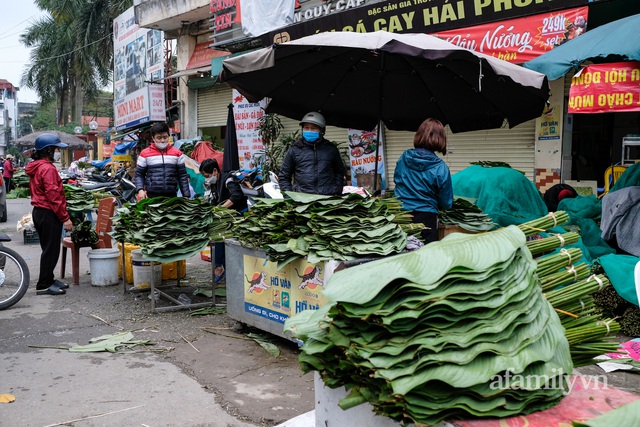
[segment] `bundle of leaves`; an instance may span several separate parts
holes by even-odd
[[[120,242],[128,242],[141,246],[141,250],[146,259],[163,262],[171,262],[188,258],[196,254],[206,247],[210,242],[214,220],[212,205],[201,199],[190,200],[179,197],[171,198],[158,197],[142,200],[134,205],[126,204],[124,208],[118,210],[118,216],[113,219],[114,231],[112,235]],[[218,220],[229,218],[235,217],[220,215]],[[226,230],[230,227],[226,225],[222,228]]]
[[[29,188],[29,177],[22,168],[14,173],[12,180],[14,186],[20,188],[20,187],[25,188]]]
[[[64,184],[63,186],[67,203],[67,211],[80,212],[94,208],[95,204],[95,199],[93,193],[75,185]]]
[[[97,244],[99,240],[99,236],[95,230],[91,221],[84,221],[73,218],[72,221],[74,225],[70,234],[71,239],[75,244],[82,245],[88,245],[92,246]]]
[[[470,231],[479,232],[488,231],[497,228],[498,225],[491,220],[490,216],[486,214],[470,199],[456,196],[453,201],[451,209],[445,210],[439,212],[439,217],[442,223],[446,225],[454,225]]]
[[[525,235],[515,226],[477,235],[453,234],[416,251],[374,261],[337,272],[328,280],[324,293],[330,302],[318,310],[305,310],[286,321],[285,328],[304,342],[299,360],[304,371],[317,370],[326,385],[332,388],[343,386],[351,393],[338,404],[344,409],[366,402],[372,404],[376,412],[400,422],[433,425],[445,419],[484,417],[506,417],[546,409],[558,403],[566,391],[567,385],[563,375],[571,374],[573,368],[568,343],[558,316],[543,295],[535,274],[536,264],[525,245]]]
[[[474,162],[470,162],[470,164],[474,165],[478,165],[484,167],[504,167],[511,168],[510,164],[506,163],[507,162],[495,161],[478,161]]]
[[[533,255],[547,254],[537,258],[536,274],[542,291],[557,313],[565,330],[565,336],[569,342],[571,355],[574,366],[578,367],[593,364],[595,357],[605,353],[618,351],[618,342],[610,340],[620,329],[620,325],[613,316],[609,316],[597,310],[594,302],[593,293],[608,286],[611,281],[603,274],[597,274],[591,265],[581,261],[583,257],[582,252],[578,247],[574,247],[579,237],[575,232],[568,232],[526,242],[526,246]],[[569,217],[565,211],[558,211],[517,226],[526,236],[535,236],[538,232],[548,230],[568,221]]]
[[[183,154],[190,157],[195,147],[195,142],[187,141],[186,141],[180,146],[180,150],[184,153]]]
[[[13,199],[26,198],[30,197],[31,193],[30,194],[30,189],[27,185],[27,187],[17,187],[11,190],[12,191],[7,194],[7,199]]]
[[[640,336],[640,308],[622,298],[613,286],[609,285],[597,291],[592,294],[593,299],[598,311],[605,316],[616,317],[620,326],[620,330],[625,336],[636,337]]]
[[[308,262],[315,263],[330,260],[349,260],[366,257],[379,257],[402,252],[406,246],[408,233],[419,233],[424,225],[411,223],[411,216],[406,211],[402,211],[400,201],[392,198],[386,199],[364,198],[356,194],[345,196],[325,196],[288,192],[286,199],[262,199],[234,226],[233,235],[244,245],[263,248],[271,261],[277,262],[280,267],[298,258],[307,257]]]

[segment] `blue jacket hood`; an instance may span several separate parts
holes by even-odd
[[[438,164],[442,161],[436,154],[429,150],[424,148],[418,148],[411,150],[407,150],[404,154],[406,162],[406,166],[410,169],[416,171],[422,172],[427,170],[433,167]]]

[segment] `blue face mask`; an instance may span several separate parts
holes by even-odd
[[[308,142],[314,142],[318,140],[321,134],[317,131],[303,131],[302,134],[303,138]]]

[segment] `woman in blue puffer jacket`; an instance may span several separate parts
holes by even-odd
[[[394,174],[395,189],[393,194],[403,203],[403,209],[413,212],[413,223],[423,223],[425,228],[420,235],[426,244],[438,240],[438,211],[452,208],[453,195],[451,175],[447,165],[435,152],[446,154],[446,133],[444,127],[440,121],[433,119],[426,119],[419,128],[414,137],[414,148],[406,150],[401,156],[397,162]]]

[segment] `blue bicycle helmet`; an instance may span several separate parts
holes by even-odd
[[[48,133],[44,133],[36,138],[35,145],[35,150],[39,151],[49,146],[54,146],[60,148],[67,148],[69,144],[62,143],[58,136],[54,134]]]

